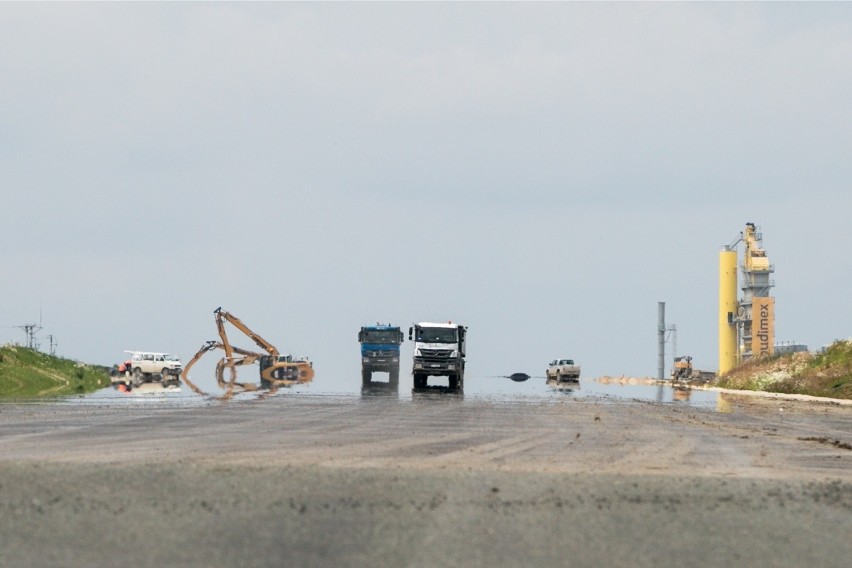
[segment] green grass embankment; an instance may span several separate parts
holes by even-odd
[[[0,346],[0,398],[25,398],[69,395],[91,392],[110,385],[109,371],[107,367],[82,364],[74,361],[45,354],[25,347],[10,345]]]
[[[737,368],[717,380],[717,386],[742,390],[756,390],[792,394],[798,394],[843,399],[852,399],[852,340],[839,340],[819,353],[794,353],[751,361]]]

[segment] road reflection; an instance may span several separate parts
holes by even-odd
[[[111,399],[144,400],[143,394],[151,395],[147,399],[164,401],[169,400],[182,404],[263,400],[286,392],[303,396],[355,396],[365,400],[374,399],[408,401],[464,400],[473,401],[483,399],[506,402],[571,398],[577,400],[595,399],[605,403],[641,401],[709,408],[721,412],[736,410],[727,399],[720,396],[718,392],[701,387],[673,384],[669,381],[659,382],[651,378],[609,377],[591,377],[569,382],[546,380],[544,376],[531,376],[527,379],[516,373],[483,376],[467,375],[462,389],[452,390],[444,380],[422,388],[413,388],[411,376],[405,377],[393,385],[385,381],[375,381],[363,386],[360,375],[332,376],[306,381],[279,381],[266,387],[260,381],[257,373],[252,373],[250,369],[242,369],[242,375],[247,371],[256,381],[242,381],[228,371],[217,373],[212,377],[194,381],[188,377],[177,387],[164,387],[157,383],[147,383],[127,392],[120,392],[115,388],[70,398],[69,402],[85,400],[94,403],[105,398]]]
[[[206,392],[193,382],[188,375],[182,378],[183,382],[197,395],[216,401],[228,401],[243,393],[256,393],[255,400],[261,400],[275,395],[282,389],[287,389],[295,385],[302,385],[313,381],[313,373],[293,379],[259,378],[258,383],[237,381],[238,374],[236,367],[230,367],[230,378],[224,379],[224,365],[217,365],[215,373],[217,386],[223,391],[220,395]]]
[[[550,391],[568,395],[572,395],[581,388],[579,380],[575,381],[560,381],[556,379],[547,379],[546,384]]]
[[[464,386],[455,389],[447,386],[427,386],[411,389],[412,400],[459,400],[464,398]]]
[[[672,396],[674,401],[681,402],[689,402],[691,398],[691,394],[692,392],[691,388],[682,386],[673,386],[672,389]]]
[[[399,393],[399,383],[392,383],[372,382],[366,385],[362,385],[361,392],[362,398],[370,399],[371,398],[380,398],[397,397]]]
[[[165,384],[160,382],[142,383],[134,387],[121,382],[112,384],[112,388],[117,392],[128,395],[143,395],[158,394],[181,393],[182,389],[179,382],[176,384],[172,382]]]

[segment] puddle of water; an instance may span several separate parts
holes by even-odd
[[[525,399],[565,399],[566,397],[578,399],[596,399],[606,402],[618,402],[641,401],[676,404],[715,409],[718,403],[718,392],[693,389],[678,389],[666,384],[658,384],[652,381],[624,381],[599,378],[582,378],[577,382],[565,382],[547,381],[543,378],[532,378],[523,382],[516,382],[506,378],[491,378],[478,381],[465,381],[465,395],[505,399],[513,397],[521,397]]]
[[[506,403],[521,402],[562,401],[566,398],[591,399],[614,403],[636,401],[656,402],[714,409],[719,409],[719,394],[713,391],[678,389],[651,381],[630,381],[601,378],[583,378],[578,382],[559,383],[539,377],[532,377],[525,381],[511,380],[507,377],[466,377],[463,392],[455,393],[446,389],[447,383],[439,378],[430,378],[430,388],[424,391],[412,391],[410,380],[403,376],[397,389],[384,382],[376,382],[368,387],[362,387],[360,377],[355,377],[350,381],[325,382],[320,378],[311,383],[299,384],[271,391],[262,389],[246,392],[227,392],[215,386],[200,394],[184,385],[177,389],[164,389],[157,384],[145,385],[130,392],[123,392],[110,387],[85,395],[76,395],[59,399],[43,399],[32,401],[15,400],[7,402],[37,404],[158,406],[164,408],[196,407],[224,402],[255,401],[287,396],[312,395],[367,400],[381,399],[385,400],[416,401],[444,396],[458,400],[487,400]]]
[[[196,406],[209,403],[205,398],[196,396],[185,388],[170,389],[154,388],[160,385],[153,385],[147,388],[142,387],[131,392],[122,392],[110,387],[105,388],[86,395],[76,395],[52,401],[57,404],[69,405],[104,406],[153,406],[165,404],[172,408],[180,406]],[[37,401],[42,403],[47,401]]]

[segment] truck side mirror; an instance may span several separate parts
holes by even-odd
[[[409,340],[412,340],[413,338],[413,327],[410,327],[408,332]]]
[[[404,342],[404,335],[402,331],[399,331],[399,341],[400,343]]]
[[[363,342],[363,331],[359,331],[358,336],[358,340],[359,342]]]

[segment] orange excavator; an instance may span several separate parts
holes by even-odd
[[[308,360],[295,360],[289,355],[281,355],[277,348],[247,327],[240,319],[219,307],[214,312],[220,341],[209,341],[204,344],[183,369],[181,378],[185,383],[190,384],[188,377],[189,370],[203,355],[214,349],[222,349],[226,355],[217,363],[216,374],[219,385],[231,387],[238,385],[246,390],[256,390],[256,387],[236,382],[236,368],[258,362],[260,366],[261,388],[272,388],[311,381],[315,375],[312,365]],[[246,350],[232,345],[226,333],[225,324],[226,320],[254,341],[265,353]],[[224,381],[224,368],[229,368],[231,372],[230,384]]]

